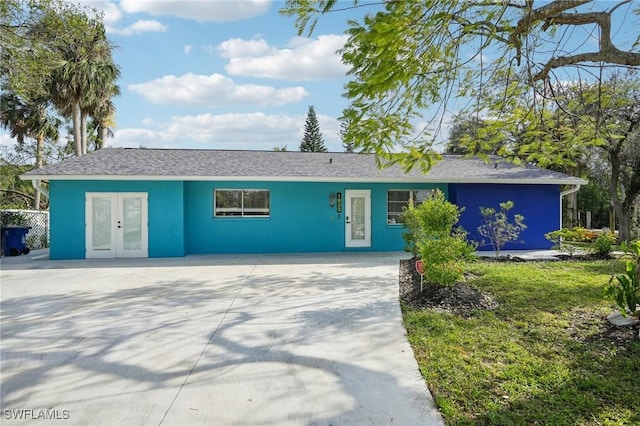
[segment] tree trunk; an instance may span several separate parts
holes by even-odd
[[[619,190],[621,171],[621,162],[619,158],[619,153],[620,149],[614,149],[609,151],[609,156],[611,167],[611,179],[609,189],[609,193],[614,212],[617,218],[619,227],[619,242],[627,241],[631,241],[631,224],[634,205],[633,202],[637,195],[636,193],[629,193],[625,194],[625,198],[621,201]],[[612,227],[611,231],[615,231]]]
[[[107,136],[107,127],[101,124],[98,124],[97,129],[97,144],[96,149],[103,149],[105,145],[105,141]]]
[[[40,201],[41,195],[39,191],[37,190],[36,189],[33,202],[33,206],[34,210],[40,210]]]
[[[85,113],[81,113],[81,143],[82,153],[83,155],[87,153],[87,114]]]
[[[81,132],[81,112],[79,102],[75,102],[73,106],[72,119],[73,128],[74,144],[74,154],[78,157],[83,155],[82,149]]]
[[[620,213],[618,214],[619,232],[619,240],[620,242],[624,241],[629,242],[631,241],[631,217],[633,204],[625,202],[621,204]]]
[[[636,207],[634,202],[637,197],[637,193],[627,193],[624,200],[621,204],[621,213],[619,216],[619,223],[620,241],[624,241],[629,242],[632,240],[632,224]]]
[[[35,168],[38,169],[43,166],[43,156],[44,138],[41,134],[36,139],[36,150],[35,154],[36,160]],[[35,193],[34,202],[33,206],[35,210],[40,210],[41,194],[36,188]]]
[[[622,208],[622,204],[619,197],[618,191],[621,166],[618,153],[620,151],[610,150],[608,151],[611,168],[611,178],[609,188],[609,193],[614,212],[618,216],[620,223],[624,222]],[[615,227],[611,228],[611,232],[615,232]],[[622,242],[622,235],[620,235],[621,239]]]

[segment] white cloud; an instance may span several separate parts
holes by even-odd
[[[170,75],[144,83],[129,85],[129,90],[139,94],[149,101],[158,104],[167,104],[187,106],[204,106],[211,107],[231,105],[282,105],[302,100],[309,93],[302,87],[292,87],[279,89],[269,86],[250,84],[238,85],[231,79],[219,74],[205,75],[198,75],[189,73],[179,77]]]
[[[257,112],[244,114],[205,114],[173,117],[167,123],[158,123],[151,120],[144,120],[145,128],[116,130],[114,139],[108,141],[108,146],[136,147],[177,148],[230,149],[253,149],[270,150],[277,146],[284,146],[293,151],[297,150],[302,137],[306,115],[274,115]],[[331,151],[343,151],[337,132],[339,125],[335,118],[319,115],[318,117],[327,148]]]
[[[185,45],[184,47],[184,51],[187,55],[191,53],[192,52],[194,48],[193,45]]]
[[[208,21],[211,22],[223,22],[236,21],[250,18],[264,14],[270,7],[272,1],[266,0],[245,0],[223,1],[188,1],[166,0],[120,0],[120,8],[128,13],[146,13],[156,16],[174,16],[186,19],[191,19],[200,22]]]
[[[224,67],[228,73],[235,75],[288,80],[317,80],[339,78],[344,77],[349,68],[342,63],[340,55],[335,52],[343,47],[348,37],[341,35],[321,35],[316,40],[299,37],[291,39],[286,49],[278,49],[271,47],[262,39],[247,40],[235,39],[228,40],[218,45],[217,49],[223,57],[228,58],[230,62]]]
[[[155,20],[139,20],[133,24],[124,28],[119,29],[114,27],[108,28],[108,32],[125,36],[129,36],[143,33],[152,32],[163,32],[167,30],[167,27],[161,23]]]
[[[250,18],[264,14],[270,8],[271,0],[204,1],[151,0],[123,0],[119,2],[100,0],[75,0],[82,4],[86,4],[103,13],[103,22],[108,33],[117,34],[126,36],[149,32],[166,31],[166,26],[155,20],[139,20],[135,24],[119,29],[118,24],[126,13],[145,13],[155,16],[172,16],[204,22],[204,21],[219,22],[237,21]]]
[[[275,53],[275,49],[271,48],[264,39],[243,40],[238,38],[235,38],[224,41],[215,48],[219,51],[222,57],[227,58],[258,56]]]
[[[103,21],[106,27],[110,27],[116,24],[122,17],[122,13],[116,4],[109,2],[100,2],[94,5],[96,8],[102,10],[104,14],[103,17]]]

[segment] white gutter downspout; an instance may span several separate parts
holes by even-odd
[[[564,191],[561,191],[560,196],[560,225],[559,229],[562,229],[563,225],[563,217],[562,212],[563,214],[562,202],[562,198],[567,195],[569,195],[576,192],[580,189],[581,185],[579,184],[575,184],[574,186]]]
[[[48,198],[49,198],[49,194],[47,190],[43,188],[40,184],[41,181],[36,179],[32,179],[32,186],[41,194]]]

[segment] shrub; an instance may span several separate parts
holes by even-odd
[[[625,252],[626,262],[625,273],[616,276],[612,275],[605,290],[605,295],[616,303],[622,315],[626,316],[629,313],[640,318],[640,310],[636,311],[640,306],[640,241],[636,241],[629,244],[623,242],[621,248]]]
[[[28,219],[22,214],[20,212],[2,211],[0,214],[0,224],[3,226],[23,226],[28,224]]]
[[[406,242],[405,251],[412,252],[416,257],[419,253],[417,243],[428,238],[436,238],[450,235],[454,225],[458,222],[460,214],[463,211],[455,205],[447,201],[442,191],[436,189],[431,194],[428,199],[417,207],[412,204],[403,212],[403,224],[406,230],[403,234],[403,238]]]
[[[579,247],[574,244],[570,244],[570,242],[578,242],[582,237],[581,231],[577,228],[570,229],[568,228],[562,228],[562,229],[550,232],[545,234],[545,238],[554,244],[553,248],[566,253],[571,257],[579,250]]]
[[[522,230],[528,228],[524,223],[524,217],[518,214],[514,214],[512,223],[509,219],[508,213],[514,206],[513,201],[499,202],[500,210],[498,211],[492,208],[481,207],[480,211],[483,218],[483,224],[477,228],[480,235],[488,239],[490,244],[493,248],[496,256],[499,256],[501,250],[506,243],[517,240]],[[480,245],[488,244],[483,240]]]
[[[454,230],[455,225],[459,219],[461,209],[447,201],[443,193],[436,189],[423,203],[416,207],[410,206],[403,215],[403,223],[407,230],[402,236],[408,244],[405,249],[413,253],[423,260],[424,270],[424,276],[428,282],[444,285],[452,285],[463,276],[461,264],[463,259],[473,257],[476,247],[467,241],[466,234],[461,228]]]
[[[597,255],[601,257],[609,257],[612,250],[612,246],[614,242],[614,238],[612,234],[608,233],[605,233],[596,238],[593,244],[593,252]]]
[[[417,243],[420,239],[423,231],[421,226],[422,220],[419,216],[420,212],[417,208],[410,204],[409,207],[403,212],[402,221],[405,231],[402,236],[406,244],[405,245],[404,250],[411,253],[415,256],[418,256],[418,252]]]
[[[423,260],[424,276],[427,282],[436,283],[442,285],[451,286],[463,277],[463,271],[461,263],[463,259],[470,259],[474,257],[476,246],[468,242],[466,236],[466,232],[458,230],[451,235],[444,236],[437,239],[425,239],[417,243],[420,256]]]

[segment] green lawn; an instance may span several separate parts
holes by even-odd
[[[601,319],[616,309],[602,294],[612,268],[611,261],[588,262],[476,263],[468,266],[476,277],[467,283],[493,295],[500,304],[495,311],[479,311],[469,318],[403,306],[404,322],[419,366],[440,410],[449,424],[518,425],[640,425],[640,340],[628,340],[622,345],[603,332]]]

